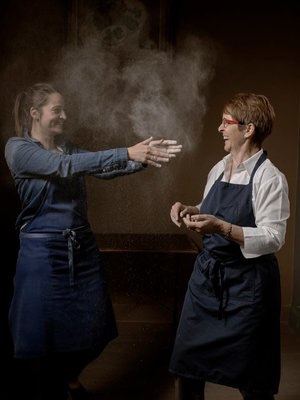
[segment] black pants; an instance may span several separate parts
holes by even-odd
[[[177,377],[175,379],[175,400],[205,400],[205,381],[189,379],[185,378]],[[244,400],[274,400],[274,396],[272,394],[260,393],[253,393],[247,392],[240,390]]]
[[[205,382],[203,381],[184,378],[176,377],[175,380],[175,400],[204,400],[204,398]]]
[[[274,400],[274,396],[272,394],[260,393],[252,393],[246,392],[242,390],[240,390],[240,391],[242,395],[244,400]]]
[[[90,363],[94,358],[94,353],[81,352],[54,354],[45,358],[35,359],[19,359],[15,360],[15,387],[10,400],[18,398],[27,398],[31,400],[66,400],[68,397],[68,389],[67,382],[76,380],[84,367]]]

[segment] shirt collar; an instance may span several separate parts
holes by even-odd
[[[263,149],[259,150],[259,151],[249,158],[241,163],[238,168],[240,170],[246,170],[250,176],[258,160],[263,152]],[[225,163],[225,168],[226,170],[231,163],[232,161],[232,156],[230,153],[223,158]]]
[[[43,147],[43,146],[40,141],[36,139],[31,137],[27,128],[25,128],[23,132],[23,137],[27,140],[37,144]],[[66,141],[64,136],[62,134],[57,140],[57,145],[58,149],[64,152],[64,150],[66,145]]]

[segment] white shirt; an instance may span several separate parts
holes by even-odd
[[[287,221],[290,215],[290,206],[288,194],[288,184],[286,178],[283,173],[276,168],[268,158],[259,167],[254,175],[253,181],[252,196],[253,211],[255,218],[256,227],[242,227],[244,235],[244,245],[241,250],[245,258],[251,258],[260,256],[266,254],[277,252],[283,245],[285,241],[285,237]],[[222,181],[228,182],[232,160],[232,156],[228,154],[212,168],[208,175],[203,198],[204,199],[215,181],[219,178],[220,174],[224,171]],[[263,150],[260,151],[239,165],[230,179],[231,184],[249,184],[251,174]],[[201,203],[196,206],[200,209]]]

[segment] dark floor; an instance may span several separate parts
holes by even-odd
[[[174,400],[173,378],[168,371],[168,363],[170,351],[172,344],[174,327],[171,319],[167,322],[163,311],[167,311],[168,307],[160,305],[158,313],[153,306],[132,304],[116,304],[116,314],[118,319],[119,337],[108,346],[102,355],[85,369],[81,377],[82,382],[92,395],[92,400]],[[294,333],[287,323],[282,323],[282,376],[279,394],[276,396],[276,400],[300,400],[300,336]],[[234,389],[212,384],[206,384],[206,400],[241,400],[239,393]],[[143,321],[143,316],[147,316],[147,322]]]

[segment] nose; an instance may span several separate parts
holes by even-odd
[[[218,132],[223,132],[224,129],[223,122],[219,125],[218,130]]]
[[[64,120],[66,120],[67,117],[65,112],[63,109],[60,114],[60,118]]]

